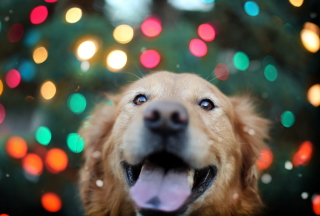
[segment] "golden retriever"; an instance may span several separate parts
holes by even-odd
[[[212,84],[194,74],[176,74],[168,72],[157,72],[143,78],[126,87],[117,95],[111,96],[113,104],[103,103],[97,106],[91,117],[84,123],[79,132],[86,144],[84,155],[85,163],[80,173],[81,195],[85,210],[87,215],[98,216],[169,216],[173,215],[204,216],[257,215],[263,206],[257,187],[258,171],[255,163],[261,149],[266,147],[264,141],[268,136],[268,127],[269,121],[255,114],[252,104],[248,98],[242,97],[227,97]]]

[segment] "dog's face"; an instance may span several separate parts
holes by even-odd
[[[86,163],[81,173],[82,197],[88,214],[95,215],[164,215],[248,215],[255,214],[262,205],[257,190],[257,172],[255,164],[260,149],[264,146],[263,139],[267,137],[267,121],[253,114],[252,108],[248,100],[243,98],[229,98],[223,94],[212,84],[193,74],[174,74],[166,72],[159,72],[141,79],[124,89],[118,96],[114,97],[114,107],[107,104],[100,105],[89,120],[85,123],[80,132],[86,143],[85,159]],[[97,179],[104,183],[100,189],[96,184]],[[101,157],[96,157],[98,152],[102,152]]]

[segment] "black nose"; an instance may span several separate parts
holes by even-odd
[[[188,123],[188,113],[185,107],[181,104],[176,102],[166,101],[156,101],[152,103],[147,108],[144,113],[144,120],[145,126],[154,131],[160,133],[175,133],[181,131],[185,129]]]

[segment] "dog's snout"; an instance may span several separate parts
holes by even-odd
[[[147,108],[144,113],[144,118],[145,126],[152,130],[156,132],[163,133],[168,133],[177,132],[185,129],[188,123],[188,113],[185,107],[181,104],[176,102],[166,101],[157,101],[150,104]]]

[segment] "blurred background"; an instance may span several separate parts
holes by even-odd
[[[266,215],[320,215],[320,113],[320,54],[319,50],[320,0],[267,0],[93,0],[0,0],[0,216],[39,215],[84,215],[77,191],[77,173],[82,161],[81,156],[85,143],[77,133],[80,123],[90,116],[91,109],[99,102],[113,104],[102,96],[104,91],[115,92],[121,87],[155,70],[167,70],[178,73],[187,72],[195,73],[215,84],[227,95],[249,92],[255,99],[262,114],[273,122],[269,149],[263,150],[257,164],[262,173],[259,183],[263,199],[266,203]],[[247,133],[254,135],[254,130],[244,128]],[[104,183],[97,181],[97,187]]]

